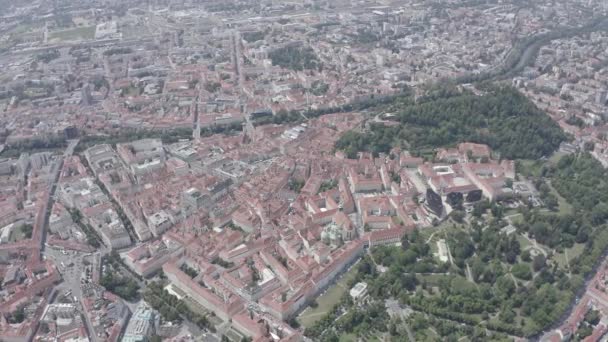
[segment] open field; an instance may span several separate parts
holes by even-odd
[[[94,39],[95,35],[95,26],[87,26],[85,27],[78,27],[60,31],[49,32],[49,40],[69,41],[78,40],[85,40]]]

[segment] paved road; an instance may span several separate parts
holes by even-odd
[[[52,247],[46,249],[44,254],[47,259],[54,261],[63,277],[63,283],[56,287],[59,290],[71,291],[71,296],[75,297],[83,309],[84,307],[82,300],[81,279],[84,275],[85,267],[83,260],[86,254],[81,252],[73,251],[66,251]],[[97,342],[98,340],[94,333],[93,326],[86,312],[83,312],[85,319],[85,323],[92,342]]]

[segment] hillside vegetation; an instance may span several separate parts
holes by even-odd
[[[426,95],[415,101],[413,96],[402,96],[388,106],[388,110],[395,113],[394,119],[399,125],[386,125],[382,123],[372,123],[369,130],[362,132],[348,132],[336,143],[336,148],[344,151],[353,158],[359,150],[377,153],[387,152],[394,146],[404,147],[414,151],[422,149],[452,145],[459,142],[468,141],[487,144],[504,158],[513,159],[537,159],[556,150],[566,137],[559,127],[548,116],[517,90],[511,87],[489,87],[484,95],[478,96],[469,91],[450,86],[441,86],[428,91]]]

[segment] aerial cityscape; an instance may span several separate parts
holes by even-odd
[[[0,1],[0,341],[81,342],[123,341],[130,342],[185,341],[232,342],[608,341],[608,1],[604,0],[269,0],[80,0]]]

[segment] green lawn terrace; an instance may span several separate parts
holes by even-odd
[[[354,266],[338,279],[336,283],[332,286],[331,286],[324,292],[307,308],[297,317],[297,320],[304,328],[313,326],[317,321],[321,319],[330,312],[334,306],[338,304],[344,295],[347,295],[353,280],[356,276],[357,270],[356,266]]]

